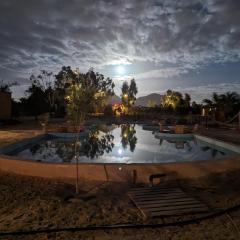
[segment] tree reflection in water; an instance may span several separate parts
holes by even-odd
[[[114,141],[114,136],[108,133],[104,133],[99,131],[100,130],[96,130],[94,131],[89,133],[89,134],[88,138],[83,141],[81,147],[80,152],[80,156],[81,154],[88,157],[89,158],[96,158],[103,155],[105,152],[108,153],[112,151],[112,149],[114,146],[113,139]]]
[[[121,140],[122,146],[125,150],[129,144],[131,153],[132,152],[134,152],[137,142],[136,132],[135,128],[135,124],[124,124],[122,125],[121,126]]]
[[[40,155],[43,160],[57,159],[61,159],[62,162],[70,162],[74,160],[76,153],[78,157],[84,156],[92,159],[97,158],[101,156],[105,153],[111,152],[114,145],[113,141],[115,137],[109,133],[104,133],[96,129],[89,131],[89,134],[82,139],[75,141],[72,139],[59,139],[49,140],[33,146],[30,149],[32,155]]]

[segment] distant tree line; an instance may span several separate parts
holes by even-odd
[[[240,95],[235,92],[227,92],[223,94],[218,94],[214,92],[212,95],[211,99],[205,99],[199,104],[194,101],[191,101],[191,96],[187,93],[183,94],[176,91],[168,90],[161,98],[159,106],[153,101],[149,101],[148,105],[148,109],[145,109],[145,111],[150,112],[172,113],[183,114],[187,114],[191,112],[193,114],[203,114],[203,108],[204,110],[204,114],[210,116],[214,117],[215,119],[223,122],[228,120],[235,116],[240,110]]]
[[[37,118],[38,115],[48,112],[51,116],[58,117],[63,117],[70,114],[70,110],[74,113],[76,107],[81,109],[81,113],[85,115],[90,112],[94,112],[104,107],[104,105],[108,97],[114,94],[114,84],[111,78],[106,78],[101,74],[94,72],[92,68],[86,73],[81,73],[77,70],[73,70],[70,66],[63,66],[61,70],[55,75],[51,72],[42,70],[39,75],[30,75],[31,86],[26,91],[26,95],[27,96],[20,98],[18,105],[21,114],[26,115],[34,116]]]
[[[111,78],[105,78],[102,74],[95,72],[92,68],[86,73],[81,73],[78,69],[74,70],[69,66],[63,66],[59,72],[55,75],[51,71],[41,70],[39,74],[30,76],[30,80],[31,84],[25,93],[25,96],[16,101],[13,100],[13,114],[16,118],[18,115],[33,116],[37,119],[40,114],[48,113],[53,117],[63,117],[68,116],[73,120],[79,118],[85,119],[91,113],[101,112],[108,116],[113,116],[112,106],[108,104],[108,100],[114,93],[114,84]],[[138,107],[135,106],[138,91],[136,83],[133,78],[130,82],[124,81],[121,88],[121,99],[124,111],[122,112],[123,116],[141,114],[187,114],[191,113],[197,115],[202,114],[202,109],[205,108],[205,113],[214,116],[217,120],[224,121],[229,119],[239,112],[240,108],[240,95],[235,92],[228,92],[224,94],[213,93],[211,99],[204,99],[201,104],[191,100],[191,96],[187,93],[183,94],[177,91],[169,90],[162,96],[158,104],[151,100],[148,104],[148,108]],[[17,84],[4,84],[2,80],[0,83],[0,91],[10,92],[10,87]]]
[[[11,91],[10,87],[11,88],[13,86],[17,85],[17,83],[16,82],[10,83],[8,84],[3,82],[5,81],[1,80],[0,83],[0,92],[5,92],[10,93]]]
[[[240,110],[240,96],[238,93],[234,92],[228,92],[224,94],[221,94],[213,93],[211,99],[205,99],[204,98],[203,103],[207,110],[210,114],[214,114],[216,119],[223,122],[228,120],[235,116]]]

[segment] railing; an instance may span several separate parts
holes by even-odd
[[[221,122],[216,120],[213,120],[218,124],[224,126],[233,128],[237,128],[240,129],[240,112],[238,113],[234,116],[234,117],[229,120],[225,122]],[[238,118],[238,123],[234,124],[229,124],[232,122],[236,119]]]

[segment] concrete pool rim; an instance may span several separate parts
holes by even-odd
[[[104,181],[108,180],[113,181],[125,181],[130,178],[133,170],[137,170],[142,182],[146,182],[150,173],[163,172],[174,172],[183,176],[193,178],[200,177],[212,172],[220,172],[228,170],[240,169],[240,155],[235,155],[237,156],[221,159],[213,159],[196,161],[190,162],[186,161],[182,162],[154,163],[130,163],[132,164],[124,163],[78,163],[79,169],[79,177],[80,177],[90,180]],[[61,163],[41,162],[17,158],[17,157],[5,155],[3,149],[7,150],[11,149],[12,144],[0,149],[0,170],[24,175],[51,178],[62,178],[71,179],[75,178],[76,167],[76,163]],[[240,154],[240,147],[236,145],[227,143],[222,141],[196,134],[194,136],[200,140],[207,142],[210,144],[218,144],[222,147],[231,149]],[[30,139],[36,141],[43,139],[46,135],[54,137],[58,136],[61,137],[65,134],[65,137],[72,137],[74,134],[59,133],[43,134],[32,138],[19,141],[16,144],[20,145],[29,143]],[[109,176],[106,178],[106,169],[107,169]]]

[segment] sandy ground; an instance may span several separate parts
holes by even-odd
[[[55,228],[85,226],[91,224],[97,225],[102,224],[133,223],[156,223],[171,222],[177,220],[186,219],[193,216],[187,216],[175,218],[144,219],[140,213],[135,207],[127,196],[127,192],[131,186],[127,184],[108,182],[103,183],[97,182],[87,182],[81,181],[81,193],[79,198],[74,195],[75,188],[73,182],[66,183],[59,180],[52,180],[41,178],[22,176],[8,173],[0,172],[0,231],[35,230],[45,228]],[[169,227],[158,229],[152,229],[132,230],[128,229],[78,233],[72,233],[66,232],[46,234],[39,234],[32,236],[9,237],[5,236],[0,239],[97,239],[240,239],[240,234],[239,230],[240,222],[240,211],[230,212],[230,218],[226,215],[213,219],[204,221],[196,224],[178,227]],[[192,181],[188,180],[180,179],[177,182],[184,190],[190,194],[199,198],[210,206],[216,208],[222,209],[236,205],[240,203],[240,172],[231,172],[219,174],[209,175],[208,177]]]

